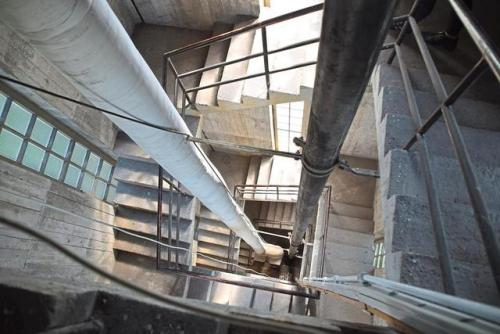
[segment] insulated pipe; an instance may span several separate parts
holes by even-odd
[[[296,212],[296,220],[294,224],[289,252],[290,257],[294,256],[302,242],[307,226],[314,221],[317,204],[327,180],[337,161],[341,145],[358,107],[386,35],[395,8],[398,0],[336,0],[334,1],[325,1],[316,74],[306,141],[303,151],[302,170]]]
[[[149,67],[137,50],[121,24],[105,0],[0,0],[0,19],[32,44],[63,73],[69,78],[84,96],[96,106],[121,114],[126,110],[128,115],[164,127],[174,128],[186,133],[191,133]],[[209,209],[213,212],[232,230],[253,248],[255,252],[276,259],[281,258],[283,250],[279,247],[265,243],[258,234],[250,221],[228,192],[199,150],[182,136],[170,133],[116,117],[107,115],[116,125],[126,133],[147,153],[171,175],[178,180]]]

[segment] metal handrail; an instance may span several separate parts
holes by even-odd
[[[178,54],[194,50],[208,46],[212,44],[226,40],[234,36],[247,32],[252,31],[282,22],[301,16],[314,12],[319,11],[323,9],[323,3],[321,3],[294,11],[249,25],[212,37],[206,39],[174,50],[169,51],[163,54],[166,57],[171,57]]]
[[[276,198],[273,198],[272,201],[282,201],[284,200],[283,196],[289,197],[298,195],[299,185],[279,185],[275,184],[263,185],[259,185],[242,184],[234,186],[234,195],[239,197],[243,199],[249,199],[243,197],[248,194],[259,195],[276,195]],[[297,198],[293,199],[288,198],[287,202],[295,202]],[[282,198],[279,197],[282,196]]]
[[[323,4],[321,3],[268,19],[241,27],[177,49],[169,51],[163,54],[162,63],[162,86],[166,91],[167,77],[167,72],[169,68],[174,75],[174,103],[177,108],[179,89],[182,93],[181,102],[181,114],[184,115],[186,110],[189,106],[196,109],[196,105],[190,96],[190,93],[195,93],[201,90],[217,87],[262,76],[266,76],[266,87],[267,89],[266,98],[270,99],[270,75],[309,66],[315,65],[317,61],[309,61],[278,69],[270,70],[269,66],[268,55],[319,42],[319,38],[314,38],[295,43],[273,50],[268,50],[267,36],[266,27],[311,13],[322,10]],[[227,40],[234,36],[256,30],[261,28],[262,34],[262,44],[263,52],[248,55],[240,58],[214,64],[197,69],[182,73],[179,73],[172,62],[172,57],[179,54],[209,46],[213,44]],[[233,64],[252,59],[259,57],[263,57],[264,63],[264,72],[253,74],[216,82],[206,85],[186,88],[182,80],[182,78],[202,73],[206,71],[224,67]]]
[[[439,199],[435,196],[433,176],[429,167],[430,161],[423,136],[442,116],[463,176],[475,216],[484,244],[497,289],[500,290],[500,245],[495,236],[494,228],[484,199],[480,191],[479,183],[474,170],[474,166],[468,152],[462,132],[454,115],[452,106],[468,87],[473,84],[489,67],[500,83],[500,58],[496,49],[461,0],[448,0],[451,6],[481,53],[481,57],[475,65],[454,88],[450,94],[447,91],[413,14],[419,2],[416,0],[400,33],[393,46],[394,48],[387,63],[391,63],[395,55],[402,61],[399,46],[402,42],[408,28],[414,36],[439,103],[434,112],[423,122],[419,119],[418,110],[416,106],[414,93],[408,78],[405,65],[400,66],[410,109],[417,125],[414,135],[403,148],[408,151],[417,142],[421,142],[423,170],[428,189],[431,214],[436,236],[436,241],[443,275],[444,285],[448,293],[454,293],[454,284],[446,238],[446,229],[440,217],[441,212]]]
[[[383,318],[391,325],[406,328],[411,332],[416,331],[426,333],[449,332],[472,333],[497,333],[500,329],[500,308],[444,294],[439,292],[413,286],[365,274],[354,276],[307,277],[302,280],[300,285],[321,291],[333,296],[339,296],[343,299],[351,300],[353,304]]]

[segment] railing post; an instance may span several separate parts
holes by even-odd
[[[177,76],[175,76],[174,87],[174,103],[173,103],[175,108],[177,109],[178,103],[178,80],[179,80]]]
[[[166,93],[167,90],[167,62],[169,58],[165,57],[167,56],[162,56],[162,87]]]
[[[177,191],[177,195],[176,200],[177,198],[176,211],[176,229],[175,246],[179,248],[180,229],[180,225],[181,221],[180,217],[181,213],[180,208],[181,210],[181,194],[180,190],[181,188],[181,184],[177,181],[177,186],[178,190]],[[175,259],[176,269],[178,268],[179,260],[179,249],[175,249]]]
[[[185,117],[186,101],[186,93],[184,89],[183,88],[182,103],[181,116],[185,121]]]
[[[157,206],[157,242],[161,242],[162,219],[163,187],[163,168],[160,166],[158,166],[158,183]],[[156,268],[160,270],[161,258],[161,245],[157,243],[157,257]]]
[[[168,221],[168,229],[167,233],[168,239],[168,245],[171,246],[172,244],[172,226],[173,220],[172,213],[173,197],[172,199],[173,187],[173,183],[172,176],[169,176],[169,200]],[[167,253],[168,263],[170,268],[171,258],[171,249],[169,246]]]
[[[266,83],[267,91],[266,96],[269,101],[270,98],[270,83],[269,64],[268,57],[267,36],[267,32],[266,27],[261,28],[262,38],[263,54]]]

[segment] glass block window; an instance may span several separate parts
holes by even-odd
[[[30,169],[52,179],[94,195],[98,198],[109,202],[113,202],[117,184],[112,183],[113,165],[99,154],[73,139],[55,126],[32,112],[15,101],[4,93],[0,91],[0,156]]]
[[[282,151],[295,152],[300,148],[293,143],[293,137],[302,137],[302,121],[303,117],[304,101],[297,102],[293,102],[280,104],[276,104],[276,122],[277,144],[277,148]]]
[[[377,269],[380,269],[385,268],[385,257],[384,240],[380,239],[374,242],[374,254],[373,267]]]

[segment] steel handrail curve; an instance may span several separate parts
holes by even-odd
[[[231,31],[214,36],[201,41],[196,42],[167,52],[162,55],[165,57],[171,57],[178,54],[208,46],[217,42],[223,41],[240,34],[247,32],[252,31],[282,22],[301,16],[317,11],[323,10],[323,3],[322,3],[307,7],[281,15],[236,29],[231,30]]]

